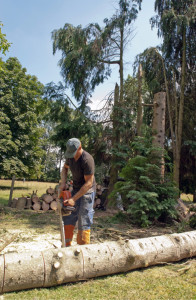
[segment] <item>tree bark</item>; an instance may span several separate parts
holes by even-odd
[[[136,123],[137,135],[140,136],[141,136],[141,128],[143,119],[142,106],[142,66],[140,63],[138,70],[138,98],[137,115],[137,125]]]
[[[15,179],[15,175],[14,174],[12,178],[12,182],[11,186],[9,199],[8,204],[9,207],[11,207],[12,201],[13,192],[14,188]]]
[[[196,231],[192,231],[184,233],[130,240],[111,242],[107,242],[100,244],[95,244],[69,247],[60,249],[51,249],[40,252],[31,251],[20,253],[8,253],[0,256],[0,293],[32,288],[48,287],[70,282],[74,282],[91,278],[124,272],[153,265],[181,260],[185,258],[196,256]]]
[[[115,87],[114,99],[113,118],[113,131],[112,144],[113,148],[117,147],[119,145],[120,141],[119,121],[119,87],[117,83]],[[117,181],[118,177],[118,168],[116,164],[117,162],[117,157],[114,153],[112,156],[111,162],[111,166],[109,176],[110,174],[110,179],[108,188],[108,192],[106,200],[104,204],[105,208],[107,206],[110,201],[108,197],[111,192],[112,192],[114,185]]]
[[[183,32],[182,41],[183,39],[182,58],[181,77],[181,83],[180,87],[181,89],[180,94],[179,113],[178,123],[177,134],[176,140],[177,140],[176,154],[176,158],[174,162],[174,181],[175,181],[178,188],[179,188],[180,170],[181,147],[182,141],[182,132],[183,124],[184,104],[184,100],[185,86],[185,82],[186,62],[186,28],[184,28]]]
[[[165,135],[165,120],[166,100],[166,94],[165,92],[161,92],[154,95],[154,101],[153,120],[152,126],[153,134],[153,138],[154,136],[153,142],[152,142],[155,147],[159,147],[163,149],[164,151]],[[161,177],[163,181],[164,179],[164,168],[165,170],[164,164],[164,160],[163,151],[160,152],[161,168]]]

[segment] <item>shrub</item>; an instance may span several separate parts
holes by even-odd
[[[161,177],[161,160],[160,149],[150,146],[145,152],[143,150],[143,155],[137,155],[133,158],[129,159],[126,166],[122,170],[120,176],[126,181],[117,182],[111,195],[111,197],[115,197],[117,192],[120,192],[123,200],[123,203],[133,222],[144,227],[149,225],[153,221],[162,218],[171,217],[175,217],[175,206],[178,195],[178,191],[170,178],[165,173],[164,180]],[[138,142],[137,140],[137,150],[138,148]]]

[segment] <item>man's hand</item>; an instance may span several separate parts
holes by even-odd
[[[70,198],[65,200],[64,199],[63,204],[66,206],[74,206],[75,204],[75,200],[74,202],[73,198]]]

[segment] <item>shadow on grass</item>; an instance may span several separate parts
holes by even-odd
[[[14,190],[27,190],[30,188],[26,187],[21,187],[23,186],[19,187],[14,187]],[[0,191],[1,189],[4,190],[10,190],[10,186],[1,186],[0,184]]]
[[[5,221],[6,219],[6,223],[10,221],[10,225],[11,223],[13,227],[15,222],[20,226],[20,224],[27,225],[27,229],[28,227],[36,229],[44,230],[44,228],[49,226],[52,229],[59,229],[59,216],[53,211],[43,212],[41,211],[37,212],[33,210],[26,210],[28,209],[23,210],[19,210],[14,208],[7,207],[3,206],[5,207],[0,207],[0,218],[2,223],[4,219]],[[46,233],[49,232],[47,228]]]

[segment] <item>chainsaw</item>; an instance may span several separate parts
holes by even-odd
[[[64,200],[71,198],[71,192],[69,191],[63,191],[60,193],[58,189],[58,209],[60,220],[59,218],[60,224],[60,229],[61,237],[62,247],[66,247],[65,235],[64,226],[63,218],[64,216],[68,216],[72,213],[71,212],[75,210],[75,207],[66,205],[64,204]]]

